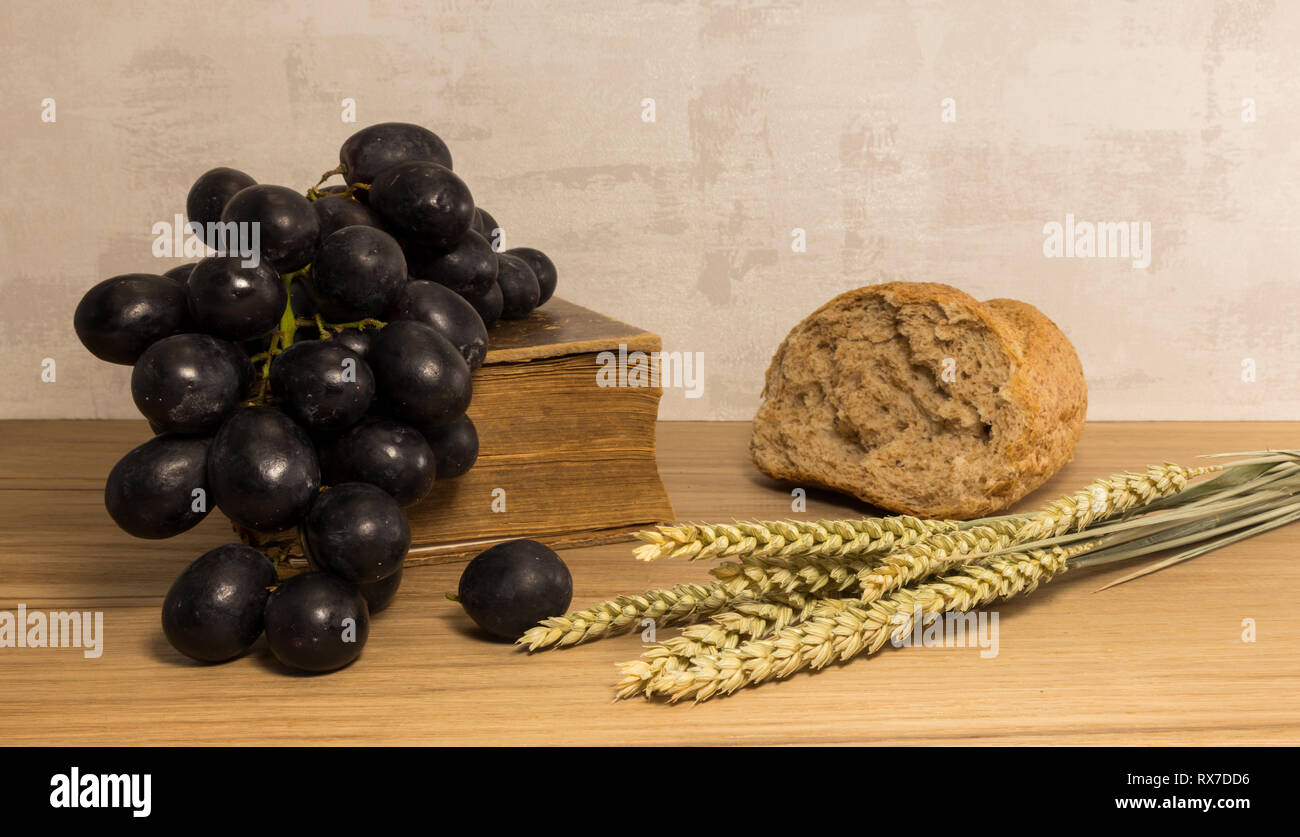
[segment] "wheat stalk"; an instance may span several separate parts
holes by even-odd
[[[1005,548],[1016,542],[1022,524],[1011,520],[991,520],[989,524],[957,532],[937,534],[899,553],[885,556],[859,570],[852,581],[861,589],[857,596],[834,602],[837,607],[852,605],[864,607],[890,592],[927,577],[954,560],[981,555]],[[670,638],[646,655],[658,661],[653,668],[657,672],[668,666],[667,656],[678,656],[683,664],[707,648],[733,648],[746,638],[764,637],[767,633],[804,620],[809,615],[806,608],[797,618],[778,619],[762,613],[761,618],[738,618],[733,614],[718,614],[713,617],[714,625],[698,625],[685,629],[679,637]],[[732,579],[732,591],[744,591],[756,598],[778,595],[770,584],[764,586],[765,576],[743,575]],[[779,595],[814,595],[817,590],[782,589]],[[748,615],[738,607],[732,610]]]
[[[728,524],[670,524],[634,534],[645,543],[634,551],[638,559],[683,558],[694,561],[715,558],[792,558],[800,555],[815,558],[860,558],[889,553],[918,543],[937,533],[951,532],[996,520],[1019,520],[1031,527],[1025,535],[1034,539],[1084,528],[1097,519],[1112,516],[1182,491],[1191,477],[1224,469],[1222,465],[1188,468],[1172,463],[1148,467],[1146,473],[1124,473],[1101,479],[1054,501],[1038,512],[972,521],[927,520],[905,515],[876,518],[810,521],[745,521]]]
[[[807,621],[776,630],[770,638],[755,640],[692,657],[687,668],[679,660],[673,665],[652,666],[646,658],[619,664],[618,697],[665,695],[671,703],[687,698],[698,702],[772,679],[783,679],[805,668],[820,669],[835,660],[846,661],[864,651],[875,654],[892,636],[907,634],[916,615],[970,610],[993,601],[1029,591],[1067,568],[1067,560],[1092,548],[1092,543],[998,555],[972,563],[936,581],[895,591],[885,598],[868,604],[827,600],[821,603]]]
[[[734,592],[721,582],[714,582],[707,585],[680,584],[670,589],[649,590],[639,595],[624,595],[563,616],[547,618],[515,641],[533,651],[550,647],[565,647],[634,630],[646,619],[652,619],[657,626],[678,624],[723,610],[739,598],[748,597],[743,591]]]
[[[872,603],[853,598],[818,598],[802,621],[777,628],[761,639],[753,631],[762,625],[718,621],[722,630],[698,625],[648,650],[642,659],[620,664],[617,697],[664,695],[671,702],[689,698],[698,702],[770,679],[781,679],[807,667],[816,668],[878,650],[891,635],[907,635],[919,614],[969,610],[997,599],[1031,591],[1037,584],[1075,566],[1088,566],[1122,560],[1190,544],[1197,546],[1157,563],[1150,571],[1184,561],[1258,533],[1300,520],[1300,481],[1289,463],[1270,469],[1239,468],[1218,478],[1219,486],[1189,494],[1187,504],[1171,512],[1087,530],[1088,543],[1025,543],[1023,539],[1048,531],[1067,532],[1128,510],[1140,513],[1171,508],[1159,499],[1183,490],[1187,478],[1207,471],[1166,466],[1149,471],[1149,480],[1133,480],[1129,474],[1106,481],[1114,491],[1112,508],[1093,508],[1087,517],[1057,505],[1055,521],[1036,518],[1043,527],[1023,526],[1015,552],[988,552],[941,579],[902,588]]]
[[[777,558],[760,558],[753,556],[743,556],[739,562],[726,562],[710,570],[711,574],[734,591],[747,590],[761,596],[772,590],[784,592],[802,592],[809,595],[827,592],[842,592],[857,584],[858,574],[876,565],[876,559],[806,557],[795,561]]]
[[[764,602],[750,602],[738,604],[734,610],[717,614],[710,619],[713,624],[703,623],[685,627],[680,633],[646,649],[643,655],[650,673],[645,682],[652,682],[658,674],[686,670],[693,657],[734,648],[746,639],[763,637],[790,624],[795,624],[806,619],[817,605],[830,599],[809,599],[806,606],[797,610],[787,605]],[[619,697],[631,696],[620,692]]]
[[[650,561],[662,558],[683,558],[694,560],[748,556],[761,557],[787,557],[797,555],[825,557],[859,557],[886,553],[913,544],[935,532],[956,530],[960,524],[955,521],[926,520],[909,516],[848,520],[798,521],[744,521],[728,524],[684,524],[659,526],[654,529],[635,533],[635,537],[646,543],[634,551],[639,560]]]
[[[1182,492],[1191,478],[1223,469],[1224,465],[1189,468],[1173,463],[1148,466],[1146,474],[1125,473],[1095,480],[1089,485],[1050,503],[1043,509],[1030,515],[1021,534],[1022,543],[1085,529],[1096,521],[1110,518]]]
[[[567,615],[548,618],[516,641],[530,650],[569,646],[631,631],[648,619],[663,627],[722,612],[736,600],[772,598],[791,594],[814,595],[833,582],[838,593],[857,586],[859,600],[865,605],[896,589],[925,578],[949,562],[962,561],[1044,536],[1072,531],[1184,489],[1188,478],[1223,466],[1191,470],[1177,465],[1150,466],[1146,474],[1117,474],[1057,500],[1039,512],[958,524],[948,521],[926,521],[909,517],[798,523],[780,522],[668,527],[638,535],[644,539],[660,538],[640,549],[655,548],[657,555],[689,556],[693,559],[737,553],[744,564],[725,563],[711,572],[719,581],[705,587],[690,584],[619,597]],[[859,557],[884,548],[891,543],[893,551],[865,561]]]

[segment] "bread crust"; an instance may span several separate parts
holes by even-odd
[[[762,404],[754,420],[750,446],[751,457],[759,470],[775,479],[844,492],[891,511],[925,517],[966,519],[984,516],[1005,508],[1035,489],[1070,461],[1083,428],[1088,398],[1083,370],[1073,346],[1053,321],[1032,305],[1011,299],[994,299],[981,303],[959,289],[939,283],[894,282],[852,290],[831,299],[793,329],[778,348],[767,370]],[[937,305],[949,316],[976,319],[993,336],[1009,364],[1010,375],[1000,395],[1018,407],[1015,424],[1019,432],[1000,438],[995,460],[983,469],[978,493],[956,483],[927,485],[926,500],[909,499],[892,492],[869,474],[853,474],[854,468],[833,467],[799,448],[808,428],[784,427],[781,415],[784,399],[796,397],[786,391],[786,364],[808,360],[790,356],[792,340],[826,323],[833,314],[862,309],[874,296],[899,309],[910,304]],[[833,357],[817,359],[823,363],[835,363]]]

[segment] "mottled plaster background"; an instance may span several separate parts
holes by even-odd
[[[756,409],[767,359],[790,326],[839,291],[893,277],[949,282],[980,298],[1011,296],[1032,302],[1057,321],[1077,346],[1090,381],[1092,419],[1300,419],[1297,164],[1300,160],[1300,4],[1259,2],[656,2],[206,2],[6,2],[0,8],[0,155],[5,171],[0,217],[0,349],[7,374],[0,417],[132,417],[128,368],[102,365],[80,347],[71,328],[73,306],[90,284],[117,273],[166,269],[150,255],[151,225],[180,210],[192,179],[212,165],[233,165],[260,180],[305,188],[337,161],[337,145],[358,127],[340,120],[340,100],[355,98],[360,124],[397,119],[425,124],[445,138],[476,199],[506,226],[509,244],[540,246],[559,264],[562,296],[662,334],[668,349],[705,353],[704,397],[665,392],[664,418],[745,419]],[[1083,220],[1150,221],[1154,254],[1146,271],[1118,259],[1046,260],[1042,225],[1068,214]],[[46,356],[58,362],[56,384],[39,380]],[[39,120],[45,97],[56,99],[57,123]],[[792,229],[806,229],[807,252],[792,252]],[[944,98],[955,100],[956,122],[940,120]],[[1241,119],[1245,98],[1255,100],[1257,122]],[[1244,359],[1254,361],[1256,381],[1242,382]],[[646,98],[654,98],[656,121],[641,118]]]

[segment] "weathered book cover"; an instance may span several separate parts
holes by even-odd
[[[493,324],[485,364],[475,373],[473,402],[468,412],[479,432],[480,452],[476,466],[459,478],[437,481],[429,497],[409,510],[413,541],[406,565],[443,562],[473,555],[495,542],[527,536],[555,547],[597,544],[623,539],[632,531],[674,518],[672,508],[656,468],[655,427],[661,388],[641,379],[628,383],[610,372],[611,363],[634,352],[654,353],[661,349],[660,337],[560,299],[553,299],[524,319]],[[286,547],[290,566],[304,563],[293,532],[274,535],[244,532],[245,537],[258,545]]]

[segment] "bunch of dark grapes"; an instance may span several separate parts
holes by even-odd
[[[271,651],[288,666],[311,671],[332,671],[357,659],[368,636],[370,615],[386,607],[398,589],[411,535],[404,508],[423,500],[437,479],[452,479],[471,469],[478,455],[478,436],[468,415],[473,373],[485,360],[489,326],[499,318],[522,318],[552,297],[556,268],[542,252],[526,247],[500,252],[503,230],[473,200],[441,138],[418,125],[388,122],[360,130],[341,146],[340,165],[305,193],[261,183],[232,168],[211,169],[196,180],[185,203],[190,224],[209,247],[220,248],[232,233],[258,229],[255,259],[230,250],[159,274],[128,274],[107,279],[88,291],[75,312],[75,330],[86,348],[104,361],[132,365],[131,396],[157,435],[125,455],[108,476],[104,503],[123,530],[142,538],[168,538],[196,526],[215,504],[235,525],[264,534],[295,529],[312,570],[279,583],[272,557],[249,546],[227,543],[199,557],[178,578],[164,600],[162,622],[170,643],[190,657],[215,663],[240,656],[265,632]],[[338,173],[345,184],[321,186]]]

